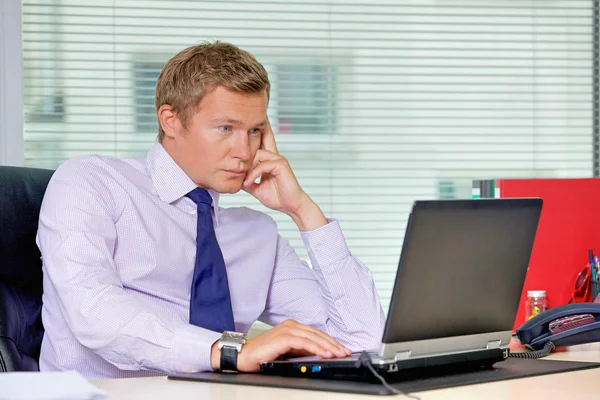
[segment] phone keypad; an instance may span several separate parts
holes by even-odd
[[[580,314],[578,315],[573,315],[565,317],[552,321],[549,325],[549,329],[552,334],[554,334],[585,325],[595,322],[594,316],[590,314]]]

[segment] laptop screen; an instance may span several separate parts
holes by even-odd
[[[511,330],[518,307],[542,206],[542,199],[488,199],[482,200],[416,201],[408,223],[383,340],[384,343],[430,339]]]

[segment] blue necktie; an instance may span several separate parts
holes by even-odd
[[[215,234],[211,212],[212,198],[206,189],[196,188],[186,195],[197,204],[197,220],[196,257],[191,291],[190,308],[190,323],[216,332],[231,331],[235,330],[232,308],[224,259]]]

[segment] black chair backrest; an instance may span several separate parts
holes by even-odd
[[[39,371],[38,359],[44,330],[41,322],[42,288],[42,265],[39,252],[35,240],[37,230],[40,207],[47,185],[54,171],[29,168],[0,166],[0,372],[21,371]]]

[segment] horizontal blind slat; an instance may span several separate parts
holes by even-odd
[[[68,157],[94,152],[125,157],[143,157],[157,133],[153,91],[156,74],[171,55],[201,39],[225,39],[251,51],[267,67],[273,84],[269,114],[281,152],[289,159],[301,184],[329,217],[340,219],[349,247],[370,267],[385,307],[389,301],[410,205],[416,199],[471,196],[471,181],[478,178],[591,176],[593,164],[593,36],[591,3],[587,1],[432,1],[424,0],[370,1],[237,1],[221,2],[124,0],[114,4],[87,0],[23,1],[23,36],[25,115],[25,164],[53,168]],[[222,196],[222,206],[248,205],[270,214],[302,258],[308,257],[297,229],[291,220],[262,206],[250,195]],[[303,78],[279,66],[308,64],[326,67]],[[306,105],[288,108],[298,99],[305,99]]]

